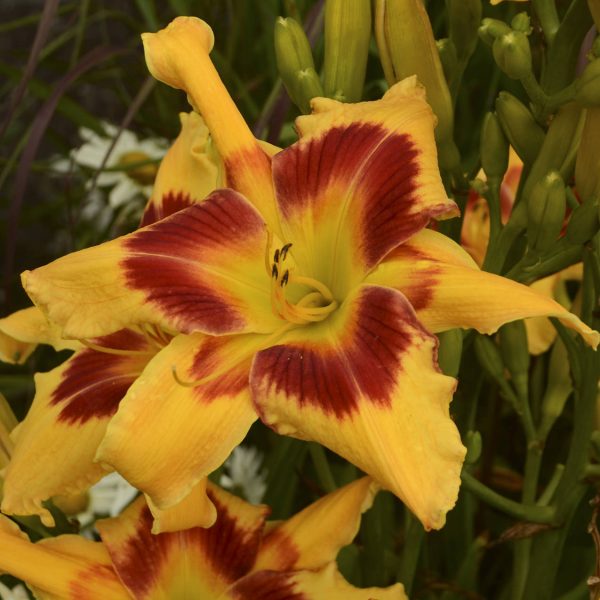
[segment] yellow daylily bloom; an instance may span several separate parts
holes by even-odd
[[[440,373],[436,362],[437,340],[433,334],[447,328],[474,327],[489,333],[508,321],[529,316],[555,315],[596,347],[600,336],[558,304],[512,281],[480,271],[465,251],[441,234],[424,229],[431,219],[455,216],[458,208],[445,194],[437,166],[433,115],[414,76],[395,85],[378,101],[347,105],[324,98],[313,99],[313,114],[296,120],[300,141],[272,157],[259,146],[228,95],[208,57],[213,35],[201,20],[183,16],[161,32],[143,36],[150,71],[164,82],[184,90],[207,124],[223,162],[228,189],[218,190],[201,202],[117,240],[67,256],[23,276],[24,286],[36,304],[72,338],[87,339],[127,327],[149,325],[174,334],[173,340],[155,355],[129,390],[111,420],[95,459],[119,472],[150,497],[157,511],[176,505],[239,444],[257,416],[279,433],[317,441],[349,460],[403,500],[428,529],[441,527],[457,496],[465,450],[448,410],[456,382]]]
[[[338,571],[335,561],[339,549],[350,543],[357,533],[362,513],[371,506],[376,489],[370,478],[362,478],[317,501],[287,521],[270,524],[265,522],[269,509],[265,506],[253,506],[210,483],[203,482],[202,487],[216,508],[216,522],[211,528],[185,528],[186,524],[198,520],[189,514],[198,508],[193,506],[175,507],[169,519],[174,527],[171,532],[152,534],[152,514],[143,497],[138,498],[120,516],[96,522],[102,542],[95,542],[72,535],[63,535],[33,544],[6,517],[0,517],[0,569],[24,580],[41,599],[82,600],[133,598],[137,600],[171,600],[175,598],[201,598],[205,600],[347,600],[403,600],[407,598],[400,583],[387,588],[356,588],[347,583]]]
[[[85,491],[111,469],[93,461],[98,447],[105,434],[106,428],[127,390],[153,356],[170,341],[172,336],[166,331],[150,326],[128,328],[84,343],[62,339],[62,329],[49,321],[38,307],[30,307],[0,320],[0,361],[23,363],[38,344],[49,344],[59,351],[66,348],[76,351],[68,360],[48,373],[39,373],[35,375],[36,395],[28,415],[12,435],[13,455],[5,474],[3,512],[11,514],[38,514],[46,525],[53,526],[53,518],[42,502],[55,495],[72,497]],[[143,215],[142,224],[149,224],[202,200],[214,189],[219,179],[220,158],[211,145],[208,130],[201,117],[194,112],[180,115],[181,132],[165,156],[159,168],[153,192]],[[199,522],[188,524],[207,526],[213,523],[216,516],[212,505],[206,498]]]
[[[473,258],[480,267],[482,265],[486,254],[490,236],[489,212],[486,200],[472,191],[469,196],[466,206],[461,234],[461,244]],[[536,292],[550,298],[560,298],[560,303],[569,310],[570,304],[566,295],[560,291],[565,282],[571,280],[581,281],[582,275],[582,264],[580,263],[532,283],[529,287]],[[509,156],[509,164],[500,189],[501,219],[504,225],[508,220],[515,201],[523,166],[522,162],[511,146]],[[556,338],[556,330],[548,318],[544,317],[534,317],[525,320],[529,350],[531,354],[537,355],[547,351]],[[480,171],[479,177],[484,177],[484,173]]]

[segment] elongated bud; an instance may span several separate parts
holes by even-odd
[[[599,213],[599,203],[597,198],[589,198],[572,213],[566,228],[566,237],[569,242],[575,245],[580,245],[585,243],[591,239],[597,233],[600,228]]]
[[[586,115],[580,143],[577,154],[575,170],[575,179],[577,192],[584,202],[592,198],[600,198],[600,153],[598,152],[600,136],[600,107],[588,109]]]
[[[453,108],[451,98],[428,16],[421,0],[375,0],[375,33],[381,61],[387,81],[390,85],[409,76],[416,74],[418,79],[426,88],[427,99],[438,119],[435,135],[438,143],[440,165],[444,167],[455,166],[457,152],[453,140]]]
[[[452,329],[436,334],[439,340],[438,357],[438,363],[443,373],[449,376],[456,377],[458,373],[460,365],[462,353],[463,333],[461,329]]]
[[[504,380],[504,366],[500,352],[498,348],[491,338],[483,335],[476,335],[474,342],[474,348],[479,362],[488,375],[497,381]]]
[[[543,130],[537,123],[528,108],[515,97],[508,92],[502,91],[496,100],[495,106],[497,115],[504,132],[510,144],[525,164],[531,164],[537,156],[544,140],[545,134]]]
[[[475,49],[478,37],[478,29],[481,21],[482,7],[481,0],[447,0],[446,3],[449,25],[449,37],[456,49],[456,53],[459,60],[466,62]]]
[[[465,458],[465,464],[472,465],[477,463],[481,455],[482,445],[482,441],[481,434],[477,431],[468,431],[465,437],[465,444],[467,451]]]
[[[494,57],[500,69],[509,77],[513,79],[521,79],[528,75],[532,69],[532,60],[529,42],[526,35],[519,31],[512,31],[497,38],[494,42],[492,48]]]
[[[582,106],[587,107],[600,106],[600,59],[596,58],[586,66],[580,78],[576,82],[576,88],[575,101]]]
[[[552,171],[534,185],[532,193],[527,199],[527,214],[528,218],[527,229],[527,235],[529,247],[540,252],[548,250],[556,241],[560,233],[564,221],[566,206],[566,195],[564,183],[558,171]]]
[[[445,77],[447,82],[450,83],[455,75],[458,65],[458,59],[455,46],[451,40],[447,38],[435,41],[437,46]]]
[[[500,327],[499,334],[501,354],[504,363],[511,375],[511,379],[520,399],[528,399],[528,375],[530,363],[530,357],[528,349],[527,334],[523,321],[515,321]]]
[[[488,179],[502,179],[508,167],[509,146],[496,115],[490,112],[485,116],[481,136],[481,161],[482,167]]]
[[[547,387],[544,396],[542,400],[539,433],[541,439],[545,439],[555,421],[562,413],[566,402],[573,388],[570,376],[568,355],[564,344],[558,339],[554,344],[551,352],[548,373]]]
[[[503,35],[511,32],[511,28],[504,22],[496,19],[484,18],[478,32],[479,36],[485,43],[491,46],[493,45],[496,39]]]
[[[356,102],[361,99],[366,69],[371,32],[371,0],[327,0],[325,8],[324,33],[323,87],[325,95],[346,102]]]
[[[310,112],[310,101],[312,97],[322,95],[322,90],[319,82],[315,83],[311,75],[306,73],[315,73],[314,62],[309,42],[304,31],[298,22],[291,18],[278,18],[275,24],[274,37],[276,60],[279,73],[291,99],[300,109],[304,113]],[[311,81],[307,86],[307,80]]]

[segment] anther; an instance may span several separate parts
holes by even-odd
[[[272,265],[272,269],[271,274],[273,278],[277,280],[279,276],[277,265],[275,263]]]
[[[286,285],[287,285],[289,278],[289,270],[286,270],[281,280],[281,284],[280,282],[281,287],[283,287]]]
[[[280,250],[278,249],[276,249],[274,253],[274,261],[275,263],[279,263],[280,254]]]
[[[292,243],[286,243],[281,249],[280,257],[282,262],[286,259],[287,254],[292,245]]]

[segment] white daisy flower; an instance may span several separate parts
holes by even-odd
[[[225,473],[221,475],[219,483],[224,488],[241,493],[246,500],[253,504],[259,504],[262,500],[266,490],[266,471],[261,468],[263,460],[263,456],[256,448],[239,446],[235,448],[230,456],[224,464]]]
[[[112,187],[108,197],[111,207],[116,208],[130,201],[140,194],[147,199],[151,193],[158,163],[150,163],[127,170],[107,170],[145,161],[162,159],[168,148],[168,141],[160,138],[149,138],[141,140],[131,131],[126,129],[121,132],[112,150],[110,148],[119,130],[116,126],[103,121],[102,126],[106,133],[104,137],[87,128],[80,128],[79,135],[83,141],[82,145],[71,152],[71,160],[77,165],[97,170],[104,164],[103,170],[99,173],[96,182],[99,187]],[[59,159],[52,164],[56,172],[67,172],[70,168],[70,160]]]

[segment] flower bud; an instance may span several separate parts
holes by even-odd
[[[570,375],[568,355],[564,344],[558,339],[554,344],[550,356],[547,385],[541,406],[541,415],[539,431],[539,435],[541,439],[545,439],[554,423],[562,413],[565,404],[573,388]]]
[[[299,76],[300,72],[315,71],[312,53],[309,42],[300,24],[292,18],[278,18],[275,23],[274,38],[275,52],[278,70],[290,97],[303,113],[310,112],[310,101],[314,96],[309,96],[310,92],[317,96],[322,95],[321,85],[306,85],[307,75]]]
[[[567,225],[565,234],[568,241],[575,245],[580,245],[586,243],[597,233],[600,228],[599,213],[599,203],[597,198],[589,198],[573,212]]]
[[[465,463],[469,465],[475,464],[479,459],[481,455],[482,445],[482,441],[481,434],[477,431],[473,431],[469,430],[465,437],[465,444],[467,451],[465,458]]]
[[[452,377],[456,377],[458,373],[460,365],[462,352],[463,336],[462,330],[457,328],[445,331],[437,334],[439,342],[438,353],[438,363],[443,373]]]
[[[511,22],[511,26],[513,30],[522,32],[528,35],[532,32],[532,28],[530,22],[530,17],[526,12],[522,12],[514,16]]]
[[[428,101],[438,120],[435,136],[438,143],[440,164],[446,168],[456,157],[456,151],[453,140],[453,106],[428,16],[421,0],[375,0],[375,25],[376,39],[382,64],[387,81],[390,85],[409,76],[416,74],[418,79],[425,87]]]
[[[529,247],[539,252],[543,252],[549,249],[556,241],[561,231],[565,216],[566,204],[566,195],[564,183],[558,171],[552,171],[535,184],[532,193],[527,199],[527,237]]]
[[[446,0],[449,24],[449,37],[455,47],[457,56],[460,61],[466,62],[475,49],[478,37],[478,28],[481,21],[482,5],[481,0]]]
[[[528,347],[527,334],[523,320],[508,323],[500,328],[499,333],[501,355],[504,363],[511,375],[511,379],[520,399],[528,399],[528,375],[530,363],[530,357]]]
[[[481,136],[481,161],[482,167],[486,175],[490,180],[495,178],[501,180],[505,173],[508,167],[509,146],[496,115],[490,112],[484,119]]]
[[[313,68],[307,68],[297,72],[294,79],[294,101],[303,114],[307,114],[311,112],[310,101],[313,97],[323,96],[323,91],[319,77]]]
[[[510,27],[503,22],[496,19],[484,18],[478,31],[479,37],[487,44],[492,46],[497,38],[511,31]]]
[[[450,82],[453,78],[456,72],[458,64],[458,61],[456,49],[452,41],[448,38],[444,38],[435,42],[437,46],[444,74],[447,82]]]
[[[586,115],[580,143],[577,154],[575,170],[575,176],[576,188],[579,195],[584,201],[594,198],[600,198],[600,154],[598,151],[598,142],[600,138],[600,107],[588,109]]]
[[[592,107],[600,105],[600,59],[594,59],[585,68],[580,78],[576,80],[576,88],[575,101],[585,107]]]
[[[494,42],[492,48],[494,57],[500,69],[509,77],[513,79],[521,79],[528,75],[532,69],[532,61],[529,43],[526,35],[519,31],[512,31],[497,38]]]
[[[340,101],[351,102],[356,102],[361,99],[366,69],[371,32],[371,0],[327,0],[325,8],[324,30],[323,88],[326,95]]]
[[[528,108],[515,97],[508,92],[502,91],[496,100],[495,106],[497,115],[504,132],[510,144],[524,163],[529,164],[533,163],[538,154],[544,140],[545,133],[535,120]]]

